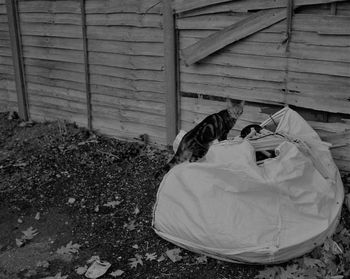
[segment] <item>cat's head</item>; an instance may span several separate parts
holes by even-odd
[[[232,118],[236,119],[240,117],[243,112],[243,108],[244,108],[245,101],[241,101],[240,103],[233,103],[230,101],[227,109]]]

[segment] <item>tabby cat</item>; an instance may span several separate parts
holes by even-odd
[[[164,166],[162,171],[158,172],[156,176],[157,177],[163,172],[169,171],[173,166],[188,160],[194,162],[205,156],[212,142],[216,139],[220,141],[226,140],[229,132],[232,128],[243,111],[244,101],[239,104],[230,104],[230,107],[217,113],[208,116],[191,130],[185,134],[181,141],[175,154],[169,162]]]

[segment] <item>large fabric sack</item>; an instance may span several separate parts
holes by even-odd
[[[270,143],[268,137],[251,141],[225,141],[211,146],[204,160],[194,163],[185,162],[176,166],[167,173],[160,184],[154,209],[153,228],[159,236],[183,248],[227,261],[246,263],[258,263],[265,264],[285,261],[311,251],[314,247],[323,243],[325,239],[333,233],[337,225],[344,196],[343,187],[338,170],[333,161],[327,144],[321,141],[317,134],[300,115],[289,108],[285,108],[271,117],[278,125]],[[262,146],[277,142],[276,157],[265,161],[262,165],[257,165],[255,159],[255,151]],[[270,119],[261,124],[267,125]]]

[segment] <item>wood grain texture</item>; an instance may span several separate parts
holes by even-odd
[[[107,0],[103,1],[102,5],[100,0],[88,0],[86,4],[86,9],[87,13],[100,13],[104,14],[115,13],[133,13],[144,14],[148,13],[148,14],[152,13],[161,14],[161,3],[157,0],[146,0],[142,1],[136,0],[119,0],[121,1]]]
[[[80,14],[80,5],[78,1],[20,1],[19,4],[19,9],[20,13],[43,13],[54,14],[65,13]]]
[[[282,20],[286,17],[286,11],[283,9],[276,9],[278,10],[266,11],[257,13],[250,16],[229,26],[226,28],[203,39],[191,46],[187,48],[182,51],[182,56],[184,59],[186,64],[190,65],[202,59],[220,49],[230,44],[242,39],[263,29],[273,24]]]
[[[234,1],[221,1],[217,5],[207,5],[206,7],[199,1],[192,1],[176,0],[174,4],[174,8],[176,13],[184,13],[179,16],[194,16],[198,15],[218,13],[225,12],[247,12],[249,11],[260,10],[278,8],[283,8],[287,7],[287,1],[265,0],[256,0]],[[324,4],[337,2],[333,0],[294,0],[294,6],[296,7],[306,5]],[[198,5],[195,9],[191,8],[191,4]],[[208,4],[214,1],[207,1]],[[347,0],[341,0],[338,2],[345,1]]]

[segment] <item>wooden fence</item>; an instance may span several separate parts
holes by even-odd
[[[66,119],[83,126],[88,126],[107,134],[115,135],[121,138],[132,139],[146,133],[151,141],[166,144],[165,119],[164,60],[161,4],[154,0],[102,1],[98,0],[72,1],[61,0],[55,1],[27,1],[19,0],[17,7],[21,45],[30,118],[36,120]],[[9,46],[5,0],[1,0],[2,30],[5,35],[1,43],[1,66],[1,71],[6,70],[9,77],[0,85],[6,94],[2,95],[4,108],[11,109],[16,103],[13,79],[11,53]]]
[[[286,104],[290,105],[303,115],[324,139],[336,145],[332,150],[336,162],[342,170],[350,171],[350,2],[342,0],[238,0],[234,1],[220,0],[52,0],[0,0],[0,109],[26,111],[30,118],[36,120],[64,119],[120,138],[133,139],[147,133],[150,140],[159,144],[170,144],[179,128],[188,130],[207,115],[225,107],[225,98],[247,101],[244,113],[231,135],[236,135],[241,128],[248,124],[262,121]]]

